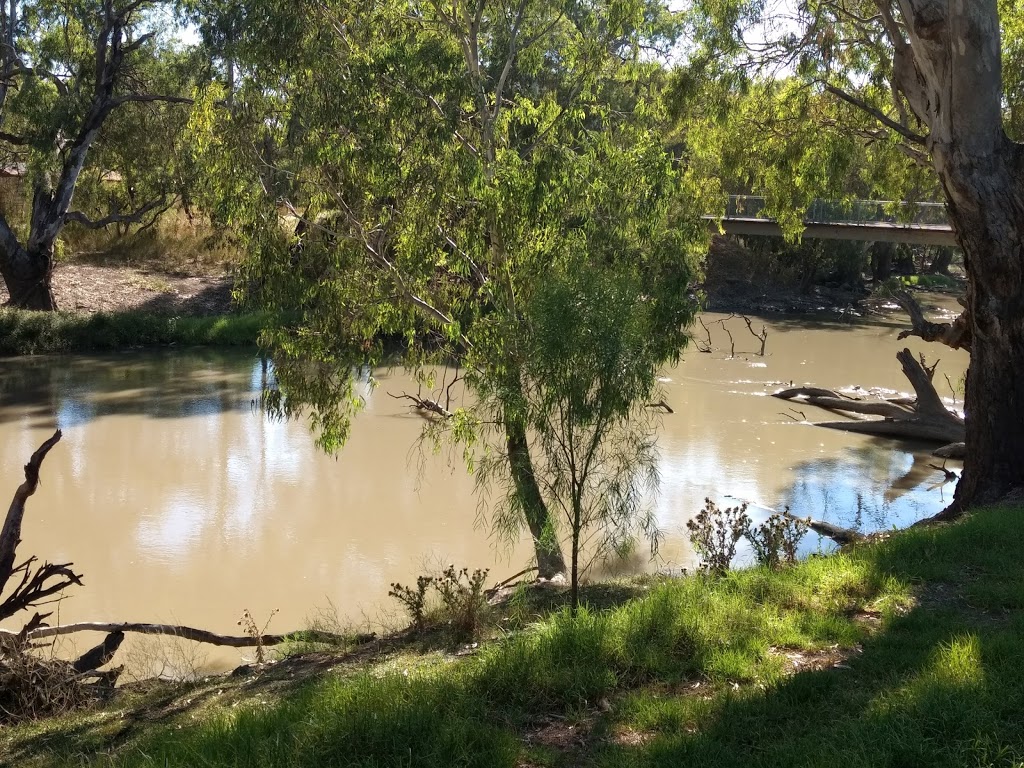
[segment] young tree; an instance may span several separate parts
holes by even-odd
[[[281,390],[268,397],[268,406],[290,416],[310,409],[323,446],[334,449],[344,441],[353,409],[352,365],[381,360],[383,337],[400,338],[402,364],[414,369],[429,360],[458,358],[483,411],[460,410],[444,423],[454,437],[474,444],[480,426],[494,427],[487,447],[500,455],[511,487],[512,506],[533,537],[541,576],[566,570],[535,458],[528,399],[532,301],[542,287],[575,271],[602,268],[638,280],[645,290],[651,333],[664,341],[662,362],[676,355],[694,308],[687,293],[693,258],[707,237],[696,211],[682,208],[678,176],[658,137],[657,67],[640,59],[639,43],[657,41],[663,19],[657,9],[629,0],[586,6],[525,0],[510,6],[479,0],[454,3],[330,3],[313,10],[287,46],[288,56],[276,76],[274,116],[259,123],[272,138],[283,177],[280,208],[293,213],[301,236],[285,237],[279,216],[263,214],[260,246],[245,275],[249,295],[283,320],[263,338],[273,351]],[[254,97],[265,100],[270,89],[260,87]],[[268,142],[249,141],[254,151]]]
[[[942,190],[949,216],[964,255],[968,280],[966,308],[956,327],[963,331],[943,338],[972,353],[965,398],[966,436],[965,470],[949,512],[956,513],[967,507],[1017,497],[1024,488],[1024,429],[1024,382],[1019,375],[1024,358],[1024,147],[1007,136],[1007,126],[1015,131],[1021,85],[1012,79],[1004,88],[1002,73],[1001,23],[1008,29],[1007,73],[1019,78],[1020,4],[991,0],[961,3],[944,0],[804,0],[797,5],[801,34],[784,36],[773,49],[787,53],[804,81],[859,115],[850,122],[861,131],[867,118],[879,140],[897,142],[904,152],[932,170]],[[758,3],[698,3],[718,42],[727,39],[724,29],[751,28],[759,19]],[[733,38],[731,52],[739,55]]]
[[[52,311],[56,306],[51,288],[55,244],[65,224],[73,221],[90,228],[139,221],[165,204],[166,196],[161,193],[147,199],[128,199],[98,219],[70,207],[92,151],[114,114],[131,106],[190,102],[182,93],[150,90],[153,60],[158,54],[154,33],[146,30],[146,12],[158,6],[157,0],[104,0],[98,3],[11,2],[4,5],[0,17],[0,161],[23,174],[31,195],[30,213],[23,225],[8,211],[0,211],[0,269],[14,307]],[[111,168],[97,169],[97,185],[105,175]]]
[[[667,338],[643,280],[625,270],[594,265],[582,251],[571,269],[551,277],[537,291],[525,311],[528,321],[522,391],[507,393],[482,389],[482,393],[500,402],[515,398],[529,425],[542,493],[549,509],[555,510],[568,545],[572,611],[579,606],[579,579],[590,562],[613,553],[629,553],[639,535],[657,544],[657,528],[649,500],[657,487],[654,396],[660,366],[679,349],[680,338]],[[499,460],[494,467],[504,475],[505,466]]]

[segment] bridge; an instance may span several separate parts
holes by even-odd
[[[882,201],[858,200],[846,202],[815,200],[805,214],[803,238],[811,238],[889,242],[925,245],[956,246],[957,242],[943,205],[939,203],[894,203]],[[783,232],[776,220],[762,214],[767,205],[765,198],[754,196],[730,196],[724,217],[704,216],[713,232],[719,232],[719,225],[726,234],[741,235],[760,235],[781,237]]]

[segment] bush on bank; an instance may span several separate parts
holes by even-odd
[[[0,355],[17,355],[119,350],[130,348],[174,345],[189,346],[251,346],[256,344],[257,337],[267,319],[261,314],[173,317],[164,315],[130,312],[83,314],[60,312],[47,313],[10,309],[0,309]]]

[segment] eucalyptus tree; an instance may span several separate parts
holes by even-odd
[[[136,121],[142,121],[162,105],[188,103],[180,79],[171,83],[155,61],[161,53],[149,14],[160,6],[158,0],[103,0],[65,3],[7,2],[0,13],[0,163],[24,178],[30,198],[27,221],[20,222],[11,210],[0,211],[0,269],[13,306],[44,310],[56,309],[51,286],[55,245],[64,225],[73,221],[87,227],[101,227],[121,222],[138,222],[164,205],[167,196],[147,182],[97,216],[71,207],[94,147],[104,142],[104,130],[134,107]],[[93,175],[94,188],[115,177],[116,168],[97,166]],[[125,152],[135,157],[152,131],[140,131]],[[151,194],[146,199],[131,199],[136,195]]]
[[[1024,147],[1019,140],[1021,6],[1006,0],[978,0],[966,3],[943,0],[802,0],[794,5],[793,32],[787,32],[767,48],[786,58],[802,81],[858,115],[850,120],[851,128],[895,145],[934,175],[963,253],[968,280],[965,313],[940,337],[952,346],[971,351],[965,401],[967,439],[965,469],[949,513],[954,514],[968,506],[1012,498],[1024,488],[1024,429],[1024,381],[1019,374],[1024,361]],[[732,33],[738,29],[764,36],[763,2],[697,3],[710,43],[727,52],[738,67],[764,60]],[[1008,80],[1003,79],[1004,55]]]
[[[673,26],[664,9],[633,0],[613,0],[583,6],[549,0],[428,2],[333,0],[305,8],[305,15],[281,14],[273,46],[250,41],[263,68],[261,82],[241,91],[262,108],[246,130],[225,126],[254,156],[265,157],[268,144],[274,146],[275,170],[263,174],[257,189],[274,189],[261,206],[245,205],[256,250],[243,275],[245,294],[281,319],[262,339],[274,356],[280,388],[267,394],[267,407],[286,416],[310,412],[322,446],[333,451],[343,444],[359,400],[353,387],[353,365],[381,361],[384,338],[400,339],[401,364],[417,371],[426,362],[457,359],[475,403],[445,414],[438,431],[465,445],[469,465],[490,456],[486,478],[506,481],[507,519],[530,528],[542,577],[566,570],[537,461],[537,424],[528,394],[537,384],[529,366],[535,352],[532,307],[540,290],[595,268],[642,287],[645,327],[653,340],[641,374],[652,383],[656,365],[677,355],[695,307],[688,294],[690,271],[707,233],[660,138],[659,66],[640,53],[642,47],[666,43]],[[240,92],[235,107],[243,115],[252,115]],[[282,221],[299,222],[291,236]],[[277,70],[265,68],[276,51]]]

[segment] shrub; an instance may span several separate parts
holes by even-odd
[[[391,588],[388,595],[400,602],[409,614],[415,629],[421,633],[426,626],[427,590],[433,581],[433,577],[427,576],[418,576],[415,589],[400,584],[396,582],[391,584]]]
[[[472,640],[480,629],[481,617],[487,605],[484,588],[489,569],[475,569],[471,575],[466,567],[456,572],[454,565],[449,565],[433,583],[441,599],[443,607],[442,619],[449,627],[458,640]]]
[[[412,625],[418,633],[433,627],[445,627],[451,632],[454,640],[461,642],[472,640],[478,634],[487,605],[485,590],[488,569],[477,569],[470,573],[467,567],[456,571],[454,565],[449,565],[437,576],[418,576],[415,588],[392,582],[388,595],[400,602],[412,620]],[[430,598],[431,586],[439,599],[432,607]]]
[[[758,563],[775,570],[783,565],[791,565],[797,563],[797,551],[800,541],[808,530],[808,525],[804,520],[788,517],[788,506],[785,514],[772,514],[762,525],[755,527],[749,527],[745,534],[753,549]]]
[[[710,498],[706,498],[704,507],[698,515],[687,522],[690,540],[695,551],[702,557],[701,570],[713,575],[723,575],[727,572],[736,552],[736,546],[739,541],[748,531],[751,521],[746,512],[748,505],[745,503],[738,507],[720,509]]]

